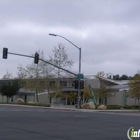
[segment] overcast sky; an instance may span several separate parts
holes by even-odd
[[[20,53],[29,55],[34,54],[36,50],[44,50],[45,57],[49,58],[50,54],[52,54],[52,49],[60,43],[64,44],[67,50],[70,59],[71,59],[75,62],[71,71],[78,72],[79,54],[79,50],[62,38],[58,37],[52,37],[47,34],[52,33],[58,34],[65,37],[78,46],[82,48],[82,72],[86,75],[94,75],[98,73],[96,72],[103,71],[106,73],[118,74],[120,75],[125,74],[133,76],[140,68],[140,0],[0,0],[0,49],[1,53],[0,68],[0,78],[2,78],[6,71],[10,72],[15,76],[17,72],[17,66],[21,63],[24,67],[28,64],[32,63],[33,59],[12,55],[9,54],[7,60],[2,59],[2,53],[3,47],[7,47],[9,52]]]

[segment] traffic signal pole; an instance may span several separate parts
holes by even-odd
[[[81,98],[80,85],[80,78],[78,78],[78,109],[82,108],[81,107],[81,103],[80,100],[81,102]],[[79,51],[79,76],[81,73],[81,48],[78,47]],[[76,47],[77,47],[77,46],[76,45]]]
[[[55,36],[58,36],[66,40],[74,46],[79,50],[79,74],[78,75],[82,74],[81,73],[81,48],[80,48],[72,42],[66,38],[60,35],[56,34],[49,33],[49,35],[57,37]],[[80,92],[80,78],[78,78],[78,82],[79,80],[78,85],[78,101],[77,99],[78,105],[78,109],[80,109],[80,97],[81,99]]]
[[[38,60],[40,60],[53,66],[67,72],[77,77],[78,77],[78,104],[77,102],[78,106],[78,109],[80,109],[80,80],[84,78],[83,75],[82,73],[81,75],[81,48],[79,48],[79,74],[74,73],[66,69],[60,67],[54,64],[50,63],[50,62],[39,58],[39,54],[37,53],[35,53],[35,56],[31,56],[23,54],[19,54],[10,52],[8,52],[8,48],[4,48],[3,47],[3,52],[5,50],[4,49],[7,49],[7,53],[8,54],[16,55],[25,57],[34,58],[34,62],[37,64],[38,64]],[[6,57],[4,57],[4,53],[3,53],[3,58],[5,59],[7,59],[7,54],[6,56]]]

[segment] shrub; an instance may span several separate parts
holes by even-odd
[[[136,105],[128,105],[124,106],[118,105],[107,105],[107,109],[122,109],[120,108],[129,109],[139,109],[139,106],[138,105],[134,106]]]
[[[33,103],[35,104],[29,103],[18,103],[16,104],[23,105],[27,105],[36,106],[49,107],[51,106],[48,104],[43,104]]]
[[[122,108],[126,109],[132,109],[132,106],[127,105]]]
[[[107,109],[121,109],[122,107],[123,106],[117,105],[107,105]]]

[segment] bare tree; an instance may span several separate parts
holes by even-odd
[[[52,49],[53,55],[51,56],[50,57],[51,62],[60,67],[65,68],[71,68],[73,64],[73,61],[68,58],[68,54],[67,53],[64,45],[60,44],[59,43],[57,47],[54,47],[53,51]],[[54,68],[54,71],[57,77],[59,78],[65,75],[63,74],[66,73],[62,70],[58,68]]]
[[[71,68],[73,64],[73,61],[68,58],[68,54],[67,53],[64,45],[60,44],[59,43],[57,47],[53,47],[55,48],[51,51],[53,51],[53,55],[51,56],[50,57],[50,61],[56,65],[63,68]],[[62,70],[58,68],[54,68],[54,73],[57,78],[57,85],[58,85],[56,94],[54,98],[55,100],[55,98],[60,91],[60,80],[65,74],[66,73]]]
[[[106,75],[105,74],[104,71],[101,71],[97,73],[96,77],[99,78],[97,77],[102,78]]]
[[[12,79],[13,78],[12,73],[11,73],[7,71],[6,74],[1,78],[5,80]]]

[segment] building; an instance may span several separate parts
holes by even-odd
[[[95,91],[93,90],[100,87],[101,82],[108,83],[109,83],[109,87],[113,88],[111,89],[116,89],[116,92],[112,92],[111,95],[111,96],[106,97],[104,104],[111,105],[135,105],[135,99],[132,98],[127,96],[127,93],[129,89],[129,84],[128,86],[129,81],[127,80],[119,80],[119,81],[101,77],[100,78],[96,78],[96,76],[85,76],[84,82],[85,86],[90,85],[91,85],[92,90]],[[58,98],[54,100],[54,98],[50,98],[48,92],[52,93],[52,91],[48,91],[48,89],[44,89],[44,90],[38,93],[38,97],[35,90],[29,90],[25,89],[21,86],[20,90],[18,92],[14,97],[9,100],[9,102],[14,102],[18,99],[16,98],[22,98],[25,102],[34,101],[32,102],[37,102],[37,98],[38,98],[40,103],[44,104],[48,104],[53,102],[55,104],[61,104],[66,105],[71,103],[67,97],[63,98]],[[67,77],[61,79],[59,83],[61,85],[62,89],[61,89],[63,94],[69,93],[72,92],[77,92],[78,90],[74,88],[73,81],[76,80],[76,77]],[[88,101],[92,101],[97,104],[101,104],[101,100],[98,98],[95,99],[95,94],[96,93],[92,92],[92,99]],[[0,86],[1,88],[2,84],[12,84],[13,80],[0,80]],[[57,83],[58,79],[56,78],[51,78],[51,81],[50,79],[49,84],[53,84]],[[0,95],[0,102],[6,102],[7,100],[5,96]],[[74,102],[73,100],[72,104],[76,104],[77,101],[77,97],[75,97]],[[39,82],[42,84],[43,83],[43,79]],[[137,105],[139,103],[137,102],[136,102]]]

